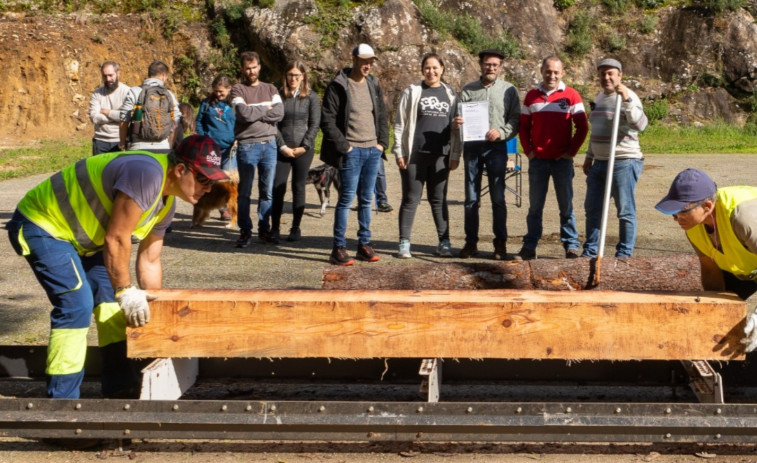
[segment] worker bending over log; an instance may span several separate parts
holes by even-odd
[[[175,213],[175,195],[193,205],[209,190],[213,182],[228,178],[220,168],[221,151],[210,137],[193,136],[186,139],[170,154],[155,154],[144,151],[102,154],[79,161],[57,173],[28,192],[18,204],[13,216],[6,226],[13,249],[26,258],[53,306],[51,313],[51,328],[46,367],[48,396],[52,398],[78,398],[83,378],[88,329],[94,312],[103,360],[102,392],[107,397],[131,396],[139,384],[136,370],[126,358],[125,325],[136,327],[145,325],[150,318],[146,289],[160,289],[162,276],[160,257],[164,235]],[[132,235],[141,240],[137,254],[136,273],[140,288],[131,282],[130,264]]]
[[[698,169],[690,168],[679,173],[675,178],[668,193],[656,206],[658,210],[673,217],[685,233],[700,258],[702,285],[705,290],[736,292],[745,301],[757,291],[757,187],[737,186],[718,188],[713,180],[704,172]],[[757,315],[755,311],[755,303],[750,300],[745,328],[745,337],[742,341],[746,346],[746,351],[751,352],[757,345]]]

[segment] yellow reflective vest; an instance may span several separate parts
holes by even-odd
[[[747,249],[735,234],[731,222],[731,217],[736,207],[743,202],[757,199],[757,188],[746,186],[735,186],[717,189],[717,206],[715,210],[715,221],[722,251],[715,248],[703,224],[697,225],[686,232],[692,244],[704,255],[713,259],[720,269],[730,273],[741,279],[750,279],[750,275],[757,269],[757,256]]]
[[[141,151],[109,153],[90,157],[79,161],[55,174],[28,192],[16,207],[27,218],[56,238],[70,242],[81,256],[99,251],[103,248],[106,233],[113,209],[113,201],[106,195],[102,182],[102,175],[107,165],[118,157],[134,155],[147,155],[159,162],[163,170],[163,176],[159,192],[152,204],[141,216],[133,235],[140,239],[144,239],[156,224],[162,220],[172,209],[174,197],[170,196],[163,202],[161,193],[164,187],[168,165],[168,156]]]

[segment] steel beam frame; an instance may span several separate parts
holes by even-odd
[[[15,399],[0,400],[0,436],[32,438],[111,438],[192,439],[392,441],[596,442],[642,442],[757,443],[757,405],[745,405],[618,403],[507,403],[350,402],[294,401],[158,401]]]

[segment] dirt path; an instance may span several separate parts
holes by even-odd
[[[485,462],[632,462],[641,461],[670,462],[709,461],[735,463],[757,462],[753,447],[729,447],[705,448],[712,455],[695,456],[704,449],[698,446],[534,445],[445,445],[434,446],[350,444],[173,443],[148,443],[135,443],[136,461],[165,462],[245,461],[256,462],[291,462],[308,461],[369,463],[410,459],[416,462],[468,461]],[[314,190],[308,189],[308,209],[302,225],[303,241],[272,246],[255,243],[243,251],[232,246],[238,231],[224,228],[221,222],[213,218],[200,230],[189,230],[190,206],[180,203],[173,233],[166,238],[163,258],[165,287],[178,288],[318,288],[321,284],[321,273],[330,252],[333,208],[323,218],[319,217]],[[653,206],[666,192],[675,174],[686,167],[698,167],[708,172],[720,186],[755,183],[754,174],[757,170],[757,155],[652,155],[647,157],[637,196],[639,227],[636,255],[643,256],[690,251],[684,235],[671,218],[655,211]],[[46,344],[49,327],[48,302],[23,259],[14,255],[5,237],[0,242],[0,255],[5,256],[0,273],[0,344]],[[399,175],[393,164],[387,163],[389,201],[396,209],[389,213],[375,213],[372,224],[373,242],[382,260],[374,265],[400,266],[419,261],[436,262],[440,259],[433,256],[436,238],[428,203],[422,203],[416,216],[412,242],[415,259],[405,260],[396,259],[398,210],[400,199]],[[0,462],[95,461],[99,456],[93,452],[65,452],[26,442],[0,440]],[[452,173],[449,189],[452,245],[457,251],[463,244],[463,206],[462,169]],[[545,210],[543,239],[537,251],[541,258],[562,257],[558,234],[558,215],[554,195],[550,192]],[[508,252],[517,252],[526,229],[527,197],[527,175],[523,173],[523,208],[514,207],[514,195],[508,192]],[[0,182],[0,223],[4,223],[11,215],[17,201],[27,190],[47,176]],[[583,156],[577,158],[574,205],[579,230],[583,239],[585,181],[580,168]],[[481,261],[491,257],[491,207],[486,199],[481,207]],[[617,220],[610,217],[606,255],[612,254],[617,237]],[[348,225],[348,242],[351,250],[355,247],[356,218],[353,212]],[[288,233],[289,209],[285,209],[281,232]],[[97,344],[93,329],[90,334],[91,344]]]

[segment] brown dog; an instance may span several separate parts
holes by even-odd
[[[193,214],[191,228],[197,228],[201,227],[212,211],[217,210],[223,207],[227,207],[232,218],[225,228],[230,228],[236,225],[237,221],[237,205],[239,176],[237,171],[227,172],[230,180],[214,183],[209,192],[203,195],[198,202],[193,208]]]

